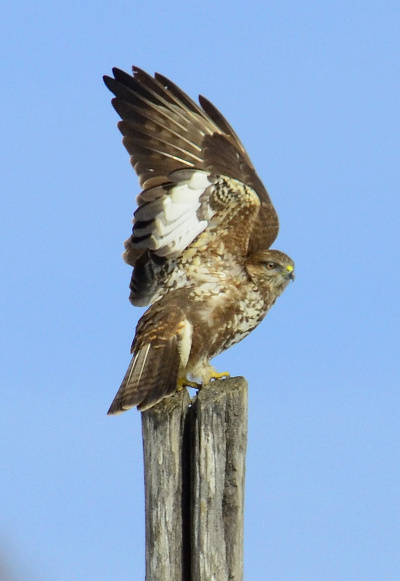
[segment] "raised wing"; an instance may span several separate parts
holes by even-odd
[[[146,304],[152,294],[145,291],[145,286],[156,284],[154,263],[166,269],[165,261],[177,259],[203,231],[212,230],[217,237],[227,225],[227,216],[232,223],[236,218],[237,230],[245,218],[246,224],[234,239],[238,245],[238,254],[269,248],[276,238],[278,231],[278,218],[267,193],[237,135],[219,111],[203,97],[199,98],[201,108],[173,83],[158,73],[153,77],[133,66],[133,77],[118,69],[113,69],[114,78],[104,77],[106,85],[115,95],[112,104],[122,119],[118,125],[143,190],[137,199],[138,206],[134,218],[133,234],[126,244],[125,260],[139,271],[134,292],[144,296],[134,304]]]

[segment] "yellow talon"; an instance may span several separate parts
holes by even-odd
[[[214,371],[212,374],[210,379],[214,379],[215,380],[220,379],[225,377],[226,378],[230,377],[230,376],[229,372],[218,372]]]

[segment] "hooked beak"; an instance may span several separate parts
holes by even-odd
[[[296,280],[295,279],[295,276],[294,269],[291,265],[287,265],[286,270],[286,274],[287,278],[288,278],[292,281]]]

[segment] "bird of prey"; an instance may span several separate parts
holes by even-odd
[[[231,126],[213,104],[200,95],[198,105],[170,80],[157,73],[153,76],[134,66],[132,75],[113,68],[114,77],[104,76],[105,84],[115,96],[111,102],[122,120],[118,125],[142,190],[137,199],[137,209],[134,214],[132,235],[125,243],[124,259],[133,269],[130,287],[130,301],[137,306],[151,305],[138,322],[131,350],[132,360],[108,413],[117,414],[135,406],[143,412],[185,385],[201,385],[230,374],[217,372],[210,360],[248,335],[262,320],[294,275],[294,263],[285,253],[269,249],[277,237],[279,226],[276,211],[241,142]]]

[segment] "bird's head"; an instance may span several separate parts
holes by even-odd
[[[275,297],[280,295],[286,287],[290,281],[293,281],[295,277],[294,272],[294,261],[282,252],[277,250],[261,250],[250,255],[246,262],[245,267],[249,276],[257,286],[267,286]]]

